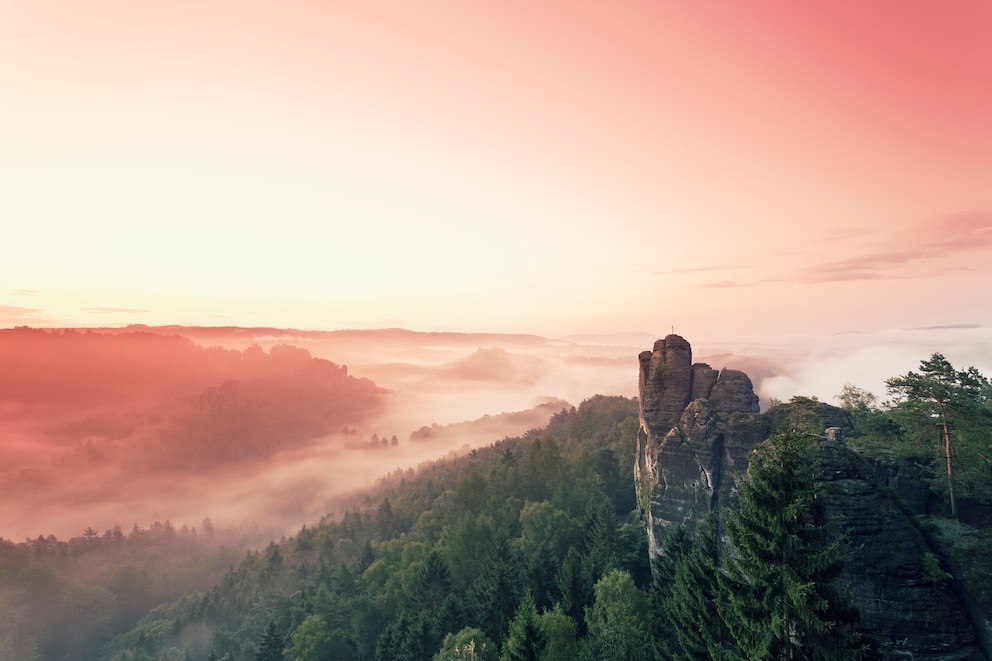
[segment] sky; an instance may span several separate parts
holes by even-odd
[[[267,326],[319,329],[402,327],[425,331],[529,332],[549,336],[621,332],[740,335],[883,333],[930,327],[967,328],[987,342],[992,324],[992,5],[985,0],[932,1],[738,2],[278,2],[174,0],[169,2],[0,0],[0,327],[121,326],[133,323]]]

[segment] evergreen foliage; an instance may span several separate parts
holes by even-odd
[[[933,481],[936,487],[946,495],[952,517],[957,518],[959,493],[984,502],[992,502],[992,404],[992,385],[974,366],[958,372],[941,353],[934,353],[930,359],[921,362],[919,371],[888,379],[886,383],[889,392],[896,397],[895,419],[904,427],[906,434],[920,446],[922,455],[931,458],[935,476],[943,476]]]
[[[746,479],[740,483],[740,503],[727,523],[732,546],[723,585],[727,599],[723,615],[736,645],[729,651],[740,658],[791,661],[795,659],[834,660],[862,658],[862,651],[849,628],[856,614],[845,607],[832,585],[842,568],[841,543],[835,525],[824,520],[818,496],[816,465],[810,462],[809,439],[797,434],[781,433],[760,444],[751,456]]]
[[[482,564],[482,571],[473,586],[469,596],[471,610],[477,623],[489,637],[495,640],[502,640],[506,632],[508,624],[518,605],[523,585],[519,563],[507,539],[500,537],[493,542]]]
[[[673,623],[673,617],[666,611],[670,606],[674,588],[676,567],[691,550],[693,541],[685,526],[680,524],[669,528],[662,545],[662,551],[654,560],[653,580],[651,594],[654,609],[656,613],[654,633],[659,649],[659,653],[662,658],[672,660],[681,659],[683,654]]]
[[[353,507],[299,531],[298,535],[245,555],[213,588],[167,605],[106,645],[101,658],[119,660],[130,658],[167,659],[189,628],[213,631],[212,647],[217,657],[245,661],[277,650],[287,658],[384,659],[475,658],[493,661],[501,650],[511,658],[536,652],[544,659],[575,659],[587,634],[585,612],[594,602],[594,573],[623,570],[640,596],[647,584],[645,532],[639,522],[619,518],[619,507],[633,508],[632,469],[616,458],[633,453],[637,402],[624,398],[597,397],[555,416],[547,428],[497,442],[459,459],[425,463],[417,470],[396,471],[366,498],[358,496]],[[206,645],[198,658],[205,658],[212,648]]]
[[[725,599],[719,579],[720,567],[719,512],[710,512],[687,549],[682,549],[675,558],[671,586],[663,600],[663,610],[671,622],[678,644],[678,658],[702,661],[720,658],[728,637],[719,606]],[[676,538],[672,546],[682,542]]]
[[[277,632],[275,621],[270,621],[263,634],[254,657],[255,661],[282,661],[283,657],[283,636]]]
[[[531,595],[527,593],[521,602],[517,611],[509,625],[509,629],[501,657],[501,661],[537,661],[541,658],[544,647],[544,639],[542,630],[534,601]]]

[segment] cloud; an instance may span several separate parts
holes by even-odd
[[[533,383],[542,366],[539,361],[529,360],[516,356],[500,347],[478,348],[472,355],[442,366],[439,370],[439,376],[470,381],[494,381],[504,383],[516,382]]]
[[[143,309],[116,307],[89,307],[87,308],[82,308],[83,311],[96,314],[118,314],[116,313],[132,314],[147,313],[149,310]]]
[[[21,325],[34,321],[50,321],[50,317],[42,310],[38,308],[34,308],[6,305],[0,305],[0,326]]]
[[[957,324],[938,325],[934,326],[918,327],[906,329],[912,331],[929,331],[952,330],[974,329],[987,328],[987,326],[973,323],[955,323]]]
[[[856,237],[862,237],[867,235],[871,232],[868,228],[860,227],[849,227],[845,228],[841,227],[832,229],[822,233],[816,240],[829,242],[846,241]]]
[[[12,291],[12,295],[34,297],[39,295],[39,292],[37,290],[29,289],[19,289]]]
[[[665,270],[654,271],[652,275],[668,275],[694,273],[720,271],[747,268],[746,265],[736,264],[730,265],[720,265],[682,268]]]
[[[928,261],[941,260],[961,253],[980,251],[992,247],[992,213],[976,211],[942,217],[920,225],[902,234],[894,233],[885,237],[886,244],[895,242],[893,246],[844,259],[820,263],[801,271],[794,279],[800,282],[815,283],[904,278],[913,275],[904,268]]]
[[[6,305],[0,305],[0,315],[11,318],[44,318],[45,316],[44,312],[40,309]]]
[[[837,261],[818,264],[802,272],[797,279],[802,282],[815,283],[860,280],[871,280],[895,277],[886,269],[912,262],[926,257],[927,253],[920,251],[903,251],[899,252],[874,253]]]
[[[711,288],[715,289],[720,288],[728,288],[745,287],[750,286],[750,283],[727,280],[723,280],[721,281],[717,281],[701,284],[700,287],[705,288]]]

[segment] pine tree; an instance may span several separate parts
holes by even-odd
[[[690,551],[692,547],[692,539],[684,525],[678,524],[671,527],[665,535],[661,553],[653,559],[652,584],[651,594],[653,607],[657,615],[654,620],[654,636],[658,644],[660,656],[665,659],[682,659],[682,653],[671,616],[666,612],[667,604],[674,587],[676,567]]]
[[[846,625],[853,622],[855,612],[844,607],[832,585],[842,568],[840,539],[835,526],[825,521],[818,492],[816,463],[810,461],[811,440],[792,432],[776,435],[757,447],[750,459],[747,476],[740,486],[740,498],[735,514],[727,523],[732,546],[723,583],[729,600],[723,616],[738,647],[735,653],[746,659],[838,661],[862,658],[863,653]]]
[[[608,571],[619,568],[620,552],[620,543],[619,526],[608,501],[601,501],[592,505],[586,517],[585,528],[587,530],[586,541],[588,552],[586,559],[588,570],[594,582],[599,580]]]
[[[720,657],[727,636],[718,605],[723,599],[719,583],[719,512],[711,511],[688,548],[675,561],[671,586],[663,604],[664,611],[669,618],[680,648],[679,658],[706,661]]]
[[[255,655],[255,661],[283,661],[283,638],[277,631],[274,621],[270,621],[263,634]]]
[[[535,603],[531,594],[527,593],[521,602],[516,614],[509,624],[509,631],[502,650],[501,661],[539,661],[544,647],[542,634]]]
[[[414,579],[410,599],[410,609],[431,619],[442,633],[454,632],[461,628],[461,619],[460,606],[454,590],[454,581],[447,563],[442,555],[436,551],[431,551]]]
[[[585,630],[584,612],[586,607],[593,602],[593,582],[585,564],[580,554],[574,547],[570,547],[555,576],[555,584],[556,590],[560,597],[559,602],[564,613],[578,624],[580,636]]]
[[[475,617],[476,622],[492,640],[503,640],[509,621],[516,609],[522,590],[522,578],[520,574],[519,563],[508,540],[504,537],[499,537],[492,543],[483,564],[481,573],[473,585],[469,597],[471,610]]]
[[[987,455],[987,428],[992,419],[992,410],[988,407],[992,398],[992,385],[974,366],[958,372],[942,354],[934,353],[929,360],[920,362],[920,373],[912,372],[886,380],[888,392],[895,395],[899,405],[896,411],[899,421],[905,423],[920,438],[926,438],[936,430],[940,440],[947,493],[952,517],[956,518],[959,483],[963,477],[970,495],[992,501],[988,467],[992,462]]]

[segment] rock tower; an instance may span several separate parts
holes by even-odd
[[[692,364],[691,345],[679,335],[670,335],[655,343],[653,349],[639,354],[640,369],[639,380],[640,420],[635,471],[639,506],[646,521],[651,556],[657,555],[663,542],[665,529],[672,525],[683,524],[691,531],[710,509],[732,497],[734,490],[733,473],[746,466],[746,453],[768,436],[769,423],[759,412],[759,400],[747,375],[741,371],[726,369],[718,371],[703,363]]]

